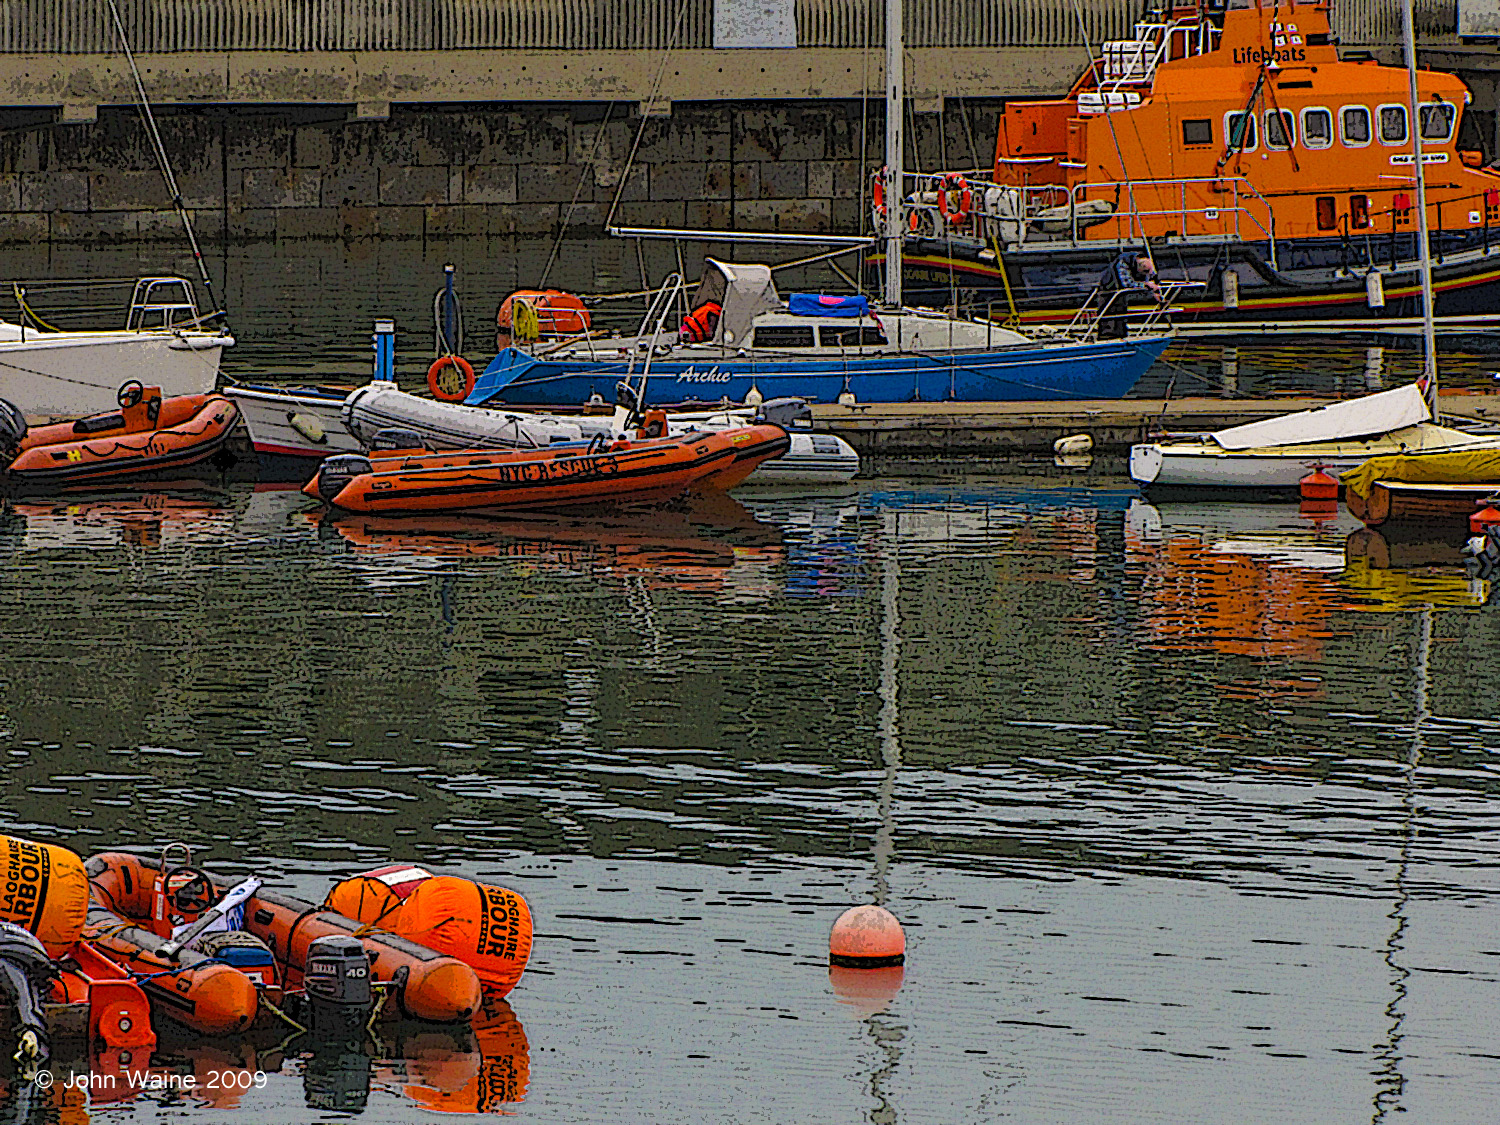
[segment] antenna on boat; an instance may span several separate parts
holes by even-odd
[[[225,316],[220,306],[186,207],[168,157],[132,50],[115,0],[107,0],[119,41],[133,78],[139,105],[155,155],[176,211],[183,226],[212,311],[199,320],[205,320]]]
[[[902,306],[903,236],[902,225],[904,217],[901,201],[904,197],[902,163],[902,132],[904,105],[903,0],[886,0],[885,9],[886,54],[885,63],[886,109],[885,134],[885,196],[887,203],[884,219],[885,267],[884,302],[897,310]]]
[[[1423,310],[1424,357],[1423,378],[1426,382],[1426,393],[1433,419],[1437,420],[1437,371],[1434,318],[1434,300],[1425,183],[1425,173],[1421,141],[1421,125],[1414,29],[1413,0],[1401,0],[1404,42],[1409,88],[1410,117],[1408,126],[1411,136],[1417,199],[1418,229]]]

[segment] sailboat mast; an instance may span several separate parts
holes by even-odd
[[[894,309],[902,306],[903,238],[903,212],[902,131],[904,108],[903,0],[886,0],[885,9],[886,56],[884,69],[886,92],[885,141],[885,176],[884,195],[886,202],[883,237],[885,242],[885,274],[884,303]]]
[[[1425,184],[1425,167],[1423,161],[1413,12],[1414,0],[1402,0],[1404,46],[1408,75],[1410,116],[1408,126],[1411,132],[1417,200],[1418,228],[1423,306],[1424,358],[1423,376],[1427,381],[1427,395],[1435,419],[1437,411],[1437,376],[1431,259]]]

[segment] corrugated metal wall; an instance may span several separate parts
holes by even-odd
[[[117,0],[133,48],[139,52],[250,50],[435,50],[461,48],[620,49],[707,48],[712,44],[713,0]],[[1146,5],[1138,0],[905,0],[908,44],[913,47],[969,47],[1080,44],[1079,12],[1090,43],[1126,36]],[[106,0],[0,0],[0,53],[101,53],[119,49]],[[883,41],[883,0],[795,0],[799,45],[810,47],[858,47]],[[1362,43],[1399,41],[1401,0],[1343,0],[1335,5],[1335,24],[1344,41]],[[1451,37],[1456,26],[1456,0],[1417,0],[1419,30],[1427,37]]]

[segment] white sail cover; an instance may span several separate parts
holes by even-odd
[[[1210,436],[1225,450],[1234,450],[1303,444],[1377,435],[1430,420],[1430,413],[1426,398],[1419,383],[1313,409],[1217,431]]]

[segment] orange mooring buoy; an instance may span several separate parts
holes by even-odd
[[[1480,502],[1482,506],[1474,514],[1469,517],[1469,526],[1471,535],[1482,535],[1492,526],[1500,525],[1500,509],[1495,508],[1496,503],[1500,503],[1500,497],[1490,497]]]
[[[867,905],[848,909],[835,921],[830,934],[830,965],[852,968],[878,968],[904,964],[905,938],[900,924],[893,914],[878,905]]]
[[[1338,499],[1339,483],[1337,479],[1325,472],[1323,465],[1317,465],[1311,473],[1301,479],[1299,483],[1300,496],[1302,500],[1334,501]]]

